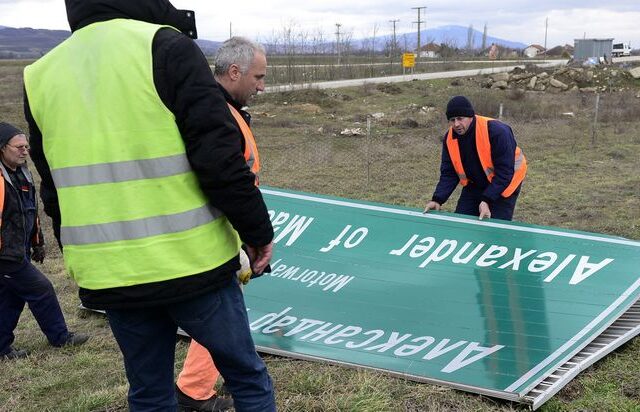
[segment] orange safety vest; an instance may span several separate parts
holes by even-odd
[[[488,121],[494,119],[487,117],[476,115],[476,128],[475,132],[476,146],[480,162],[489,182],[491,182],[495,174],[491,154],[491,148],[488,129]],[[520,148],[516,147],[515,153],[514,174],[510,183],[507,187],[501,194],[504,197],[510,197],[522,182],[526,174],[527,166],[526,158]],[[453,129],[449,127],[446,143],[449,154],[455,170],[460,180],[460,184],[465,187],[468,183],[468,179],[464,171],[458,143],[457,139],[453,139]]]
[[[260,161],[257,147],[255,139],[249,126],[243,117],[237,109],[228,103],[228,106],[242,133],[245,144],[244,157],[251,171],[256,176],[255,183],[257,187],[259,184]]]

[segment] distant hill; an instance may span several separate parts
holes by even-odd
[[[198,39],[194,42],[196,42],[202,51],[206,56],[213,56],[217,51],[220,46],[223,42],[221,41],[215,41],[200,39]]]
[[[421,39],[421,46],[433,41],[438,44],[445,44],[453,48],[466,48],[468,39],[468,27],[453,25],[447,25],[420,31]],[[399,49],[406,50],[415,50],[417,46],[417,32],[395,34]],[[523,43],[487,35],[486,44],[487,48],[493,43],[505,47],[515,49],[523,49],[528,46]],[[376,46],[376,50],[383,50],[393,40],[391,35],[377,36],[375,42]],[[472,32],[472,38],[473,48],[478,49],[482,48],[482,41],[483,33],[475,29]],[[371,44],[372,38],[354,40],[356,47],[364,45]]]
[[[0,58],[38,58],[59,44],[70,36],[70,31],[62,30],[53,30],[26,28],[13,28],[4,26],[0,26]],[[196,42],[203,51],[204,55],[213,55],[218,49],[221,42],[197,39]]]
[[[52,30],[25,28],[15,28],[0,26],[0,58],[38,58],[69,37],[70,32],[63,30]]]
[[[70,36],[70,32],[65,30],[53,30],[26,28],[15,28],[0,26],[0,58],[37,58],[43,55]],[[454,48],[466,48],[469,28],[455,25],[447,25],[421,31],[421,45],[433,42],[447,45]],[[401,33],[396,36],[399,48],[405,50],[414,50],[417,45],[417,32],[411,33]],[[521,49],[526,48],[526,44],[487,35],[486,45],[490,46],[492,42],[508,48]],[[222,42],[199,39],[195,40],[205,55],[212,56],[217,50]],[[375,37],[375,50],[382,51],[391,42],[391,35]],[[351,44],[357,49],[367,49],[372,42],[373,38],[354,39]],[[479,49],[482,44],[482,32],[473,29],[473,42],[474,48]]]

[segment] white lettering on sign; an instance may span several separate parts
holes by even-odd
[[[344,243],[344,248],[352,248],[360,244],[365,237],[368,233],[368,229],[364,227],[360,227],[352,232],[347,238]],[[320,252],[327,252],[337,246],[342,242],[342,238],[350,231],[352,227],[351,225],[344,226],[344,228],[338,236],[338,237],[330,241],[328,245],[320,249]]]
[[[317,284],[325,291],[337,292],[350,283],[354,278],[354,276],[344,275],[329,272],[307,269],[303,269],[297,266],[289,265],[282,263],[283,259],[279,259],[271,264],[273,270],[268,276],[285,279],[298,282],[302,284],[306,284],[306,287],[311,287]]]
[[[476,342],[471,342],[469,345],[441,370],[442,372],[449,373],[453,372],[473,363],[489,355],[490,355],[504,347],[503,345],[495,345],[491,347],[482,347]],[[477,353],[469,358],[469,355],[475,352]]]
[[[273,210],[269,210],[268,212],[274,231],[277,234],[273,240],[274,245],[275,244],[289,236],[284,246],[291,246],[308,227],[312,223],[314,219],[313,217],[301,216],[296,214],[292,217],[288,212],[281,211],[277,213]]]
[[[500,245],[487,245],[480,243],[466,242],[460,246],[458,240],[446,239],[439,241],[432,236],[422,237],[418,234],[412,234],[402,247],[390,250],[388,255],[401,256],[407,256],[412,259],[426,257],[417,267],[424,268],[433,262],[443,261],[449,259],[452,264],[469,264],[484,268],[494,267],[498,269],[509,269],[514,271],[525,270],[530,273],[551,272],[544,278],[544,282],[550,282],[566,270],[574,270],[568,282],[571,286],[579,284],[615,260],[611,258],[603,258],[599,261],[592,261],[592,256],[580,256],[578,262],[574,264],[575,254],[569,254],[561,260],[557,253],[546,251],[539,252],[535,249],[527,250],[520,248],[511,248]]]
[[[410,333],[403,333],[396,331],[387,331],[380,329],[365,330],[361,326],[337,324],[316,319],[299,318],[290,314],[292,307],[287,307],[279,312],[268,313],[254,321],[250,325],[251,330],[267,335],[274,334],[279,334],[284,337],[295,337],[296,340],[314,342],[322,341],[323,344],[367,351],[375,351],[379,353],[387,352],[393,349],[393,355],[402,358],[414,357],[416,361],[430,361],[441,357],[447,364],[439,370],[444,373],[453,373],[499,351],[505,345],[482,346],[480,342],[461,340],[454,340],[447,338],[438,339],[431,336],[415,336]]]

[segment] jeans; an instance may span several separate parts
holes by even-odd
[[[462,188],[461,194],[456,207],[455,213],[477,216],[479,216],[479,204],[481,203],[483,190],[480,189],[472,185],[468,185]],[[520,192],[520,187],[518,187],[511,196],[507,198],[501,197],[490,204],[491,218],[511,221],[514,211],[517,199]]]
[[[31,262],[26,262],[12,272],[0,272],[0,355],[8,353],[15,337],[13,332],[17,325],[26,302],[27,303],[40,328],[46,336],[51,345],[60,346],[64,344],[68,337],[68,329],[52,284]]]
[[[235,277],[228,286],[202,295],[187,301],[140,309],[114,310],[106,311],[114,335],[123,354],[126,372],[130,387],[128,397],[130,411],[171,411],[177,408],[174,381],[175,341],[178,326],[208,349],[224,379],[226,386],[233,396],[236,411],[259,412],[275,411],[275,402],[272,383],[264,363],[257,353],[250,332],[246,309],[240,288]]]

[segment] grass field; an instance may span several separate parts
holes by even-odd
[[[640,81],[629,82],[625,91],[603,95],[594,134],[594,95],[574,93],[554,94],[526,94],[480,89],[474,80],[464,79],[451,86],[451,80],[374,85],[338,90],[307,90],[259,96],[252,104],[253,123],[263,163],[262,184],[279,187],[422,208],[429,199],[438,178],[441,138],[445,129],[443,109],[450,95],[468,94],[480,114],[497,116],[501,102],[504,108],[504,118],[513,128],[531,166],[515,214],[515,220],[640,239],[640,97]],[[125,411],[127,384],[118,348],[103,316],[78,310],[77,288],[65,275],[60,254],[47,225],[48,255],[42,268],[53,282],[72,329],[91,333],[92,339],[83,347],[58,349],[48,346],[29,311],[24,312],[16,332],[16,345],[33,353],[28,359],[1,363],[0,411]],[[420,384],[371,372],[265,355],[276,389],[279,411],[497,411],[525,410],[524,406],[431,385]],[[636,338],[581,374],[541,408],[545,411],[640,411],[640,339]],[[0,118],[26,128],[22,115],[21,64],[0,64]],[[180,370],[187,342],[178,340],[176,370]],[[344,129],[360,129],[363,135],[341,136]],[[454,207],[447,202],[444,209],[451,211]]]

